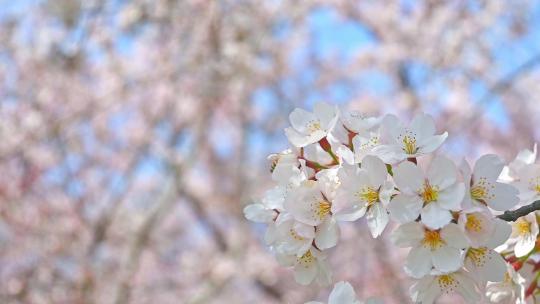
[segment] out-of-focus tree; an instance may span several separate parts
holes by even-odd
[[[437,116],[440,128],[450,131],[449,151],[473,156],[491,149],[509,158],[519,149],[531,146],[539,132],[532,122],[538,120],[540,45],[539,36],[540,6],[532,1],[209,1],[101,1],[52,0],[4,2],[0,11],[0,283],[0,303],[298,303],[329,292],[293,284],[291,273],[278,266],[261,243],[261,238],[242,216],[242,206],[258,197],[268,181],[264,156],[286,145],[281,131],[291,107],[323,99],[371,113],[395,112],[406,116],[421,110]],[[351,281],[361,296],[368,290],[392,303],[406,303],[407,281],[394,261],[404,258],[402,252],[389,252],[384,242],[373,242],[365,229],[352,225],[343,227],[343,241],[331,258],[338,278]]]

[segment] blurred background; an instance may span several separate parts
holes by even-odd
[[[530,148],[540,135],[536,123],[540,118],[540,3],[530,0],[366,1],[145,0],[127,1],[73,0],[0,0],[0,303],[300,303],[314,299],[325,300],[331,288],[303,287],[295,283],[291,271],[280,267],[261,241],[265,227],[246,222],[241,211],[246,204],[257,200],[271,183],[266,155],[288,148],[283,130],[288,124],[288,114],[295,106],[310,109],[317,100],[376,115],[393,112],[406,120],[421,110],[435,116],[439,130],[449,130],[450,136],[442,151],[457,160],[493,151],[510,160],[519,149]],[[330,254],[335,281],[350,280],[360,298],[377,295],[389,303],[408,303],[409,282],[401,268],[404,253],[388,245],[389,228],[380,240],[372,240],[363,221],[342,226],[342,241]]]

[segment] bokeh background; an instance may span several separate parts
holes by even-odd
[[[449,130],[450,136],[442,150],[456,160],[494,151],[509,160],[522,148],[530,148],[540,136],[540,3],[530,0],[366,1],[137,0],[133,1],[67,0],[0,0],[0,303],[300,303],[313,299],[325,300],[330,288],[303,287],[295,283],[291,271],[280,267],[262,243],[264,227],[247,222],[242,215],[243,206],[258,199],[271,182],[265,155],[288,148],[283,132],[289,112],[295,107],[310,108],[318,100],[376,115],[393,112],[406,120],[421,110],[435,116],[439,130]],[[400,268],[404,254],[388,244],[388,229],[380,240],[372,241],[363,221],[342,226],[342,242],[330,252],[335,281],[350,280],[361,298],[376,294],[390,303],[408,303],[407,289],[410,283]]]

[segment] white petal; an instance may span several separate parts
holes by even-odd
[[[436,269],[442,272],[451,272],[459,269],[462,265],[462,261],[461,252],[459,249],[447,246],[443,246],[433,251],[432,252],[432,261],[435,268]]]
[[[407,158],[407,154],[403,151],[401,147],[396,145],[380,145],[373,148],[372,153],[377,156],[385,163],[392,164],[396,164],[401,161]]]
[[[406,260],[405,267],[405,272],[412,277],[416,278],[420,278],[424,276],[430,272],[432,268],[431,251],[423,246],[418,246],[412,248],[409,253]]]
[[[404,248],[416,246],[423,240],[424,236],[424,229],[423,225],[417,222],[411,222],[399,226],[392,232],[391,236],[391,240],[396,246]]]
[[[534,249],[536,240],[536,238],[530,237],[520,237],[514,247],[515,256],[519,258],[525,256]]]
[[[462,183],[456,183],[439,192],[438,200],[437,201],[442,208],[449,210],[458,211],[465,195],[465,185]]]
[[[296,282],[302,285],[308,285],[314,280],[317,275],[318,270],[317,267],[316,262],[314,262],[309,265],[303,266],[305,265],[299,264],[294,267],[294,275]]]
[[[243,210],[245,217],[249,220],[255,222],[263,223],[267,223],[272,222],[274,218],[277,214],[274,210],[268,209],[264,206],[262,204],[256,203],[255,204],[251,204],[246,206]]]
[[[479,294],[476,290],[475,288],[476,284],[475,283],[472,279],[460,272],[454,274],[454,276],[457,280],[459,284],[458,285],[457,290],[462,296],[467,303],[478,303],[480,299],[480,295]]]
[[[504,166],[504,161],[498,156],[493,154],[483,155],[483,156],[479,158],[475,164],[473,171],[473,175],[476,180],[483,177],[493,181],[497,180]]]
[[[416,165],[409,161],[405,161],[393,169],[394,177],[394,181],[399,189],[403,192],[404,191],[413,192],[417,191],[423,187],[424,181],[424,175],[421,169]]]
[[[493,196],[493,198],[487,198],[486,203],[493,209],[499,211],[504,211],[512,209],[519,202],[518,193],[517,189],[511,185],[497,182],[493,184],[494,188],[490,192]]]
[[[435,134],[436,129],[435,128],[435,124],[433,119],[430,115],[423,113],[416,115],[413,119],[410,124],[410,130],[412,131],[421,139],[429,137]]]
[[[387,179],[387,170],[386,166],[381,159],[375,156],[367,155],[363,160],[361,164],[362,169],[366,170],[369,176],[372,186],[378,187],[384,184]]]
[[[405,223],[413,221],[417,219],[420,214],[422,207],[423,203],[421,199],[417,196],[412,196],[401,194],[399,194],[393,198],[388,205],[388,209],[392,218],[396,221],[400,223]]]
[[[294,129],[289,127],[285,129],[285,133],[289,141],[293,146],[298,147],[304,147],[311,143],[309,138],[306,136],[301,134],[297,131]]]
[[[441,229],[441,238],[445,241],[446,241],[448,245],[453,247],[456,248],[465,248],[469,245],[468,244],[466,237],[457,224],[451,223]]]
[[[435,202],[433,202],[424,207],[421,211],[421,219],[424,224],[428,227],[432,229],[437,229],[441,228],[447,224],[452,220],[452,216],[451,212],[447,210],[442,208]]]
[[[386,143],[395,144],[396,140],[404,126],[401,123],[397,116],[390,114],[388,114],[383,117],[380,130],[381,134],[381,138],[382,142]]]
[[[376,203],[371,206],[367,214],[367,223],[371,233],[374,238],[377,238],[382,233],[389,221],[389,217],[386,208],[380,203]]]
[[[465,266],[475,275],[479,277],[484,281],[498,282],[503,281],[506,273],[507,265],[505,261],[500,254],[490,249],[484,248],[480,248],[480,250],[476,250],[474,254],[467,254]]]
[[[495,218],[494,221],[494,229],[493,233],[491,237],[486,244],[487,247],[492,249],[497,247],[505,243],[511,235],[512,229],[511,225],[505,221],[501,220],[502,219]]]
[[[343,281],[336,283],[329,297],[328,304],[353,304],[356,300],[356,295],[354,290],[352,286],[347,282]]]
[[[448,132],[445,132],[440,135],[435,135],[427,138],[419,142],[419,149],[417,153],[418,154],[426,154],[431,153],[440,147],[444,141],[445,141],[448,136]]]
[[[316,117],[320,120],[321,126],[328,130],[333,128],[337,121],[338,115],[338,111],[336,107],[324,102],[319,102],[314,105],[314,113]]]
[[[432,162],[429,169],[427,173],[427,177],[431,185],[437,186],[442,190],[456,182],[457,173],[457,169],[455,165],[451,160],[446,157],[442,156],[436,156]]]
[[[312,113],[300,108],[295,108],[289,115],[289,120],[293,128],[297,131],[305,134],[309,133],[308,125],[310,122],[319,121],[318,117]]]
[[[316,227],[315,243],[319,249],[324,250],[335,246],[339,238],[339,228],[336,222],[333,218],[328,218],[330,219],[325,220],[322,224]]]

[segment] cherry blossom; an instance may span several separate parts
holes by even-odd
[[[396,246],[405,248],[412,247],[407,257],[405,265],[405,269],[408,274],[415,278],[420,278],[428,274],[434,269],[443,272],[449,272],[458,270],[463,265],[462,256],[462,249],[468,247],[467,241],[463,233],[456,224],[451,223],[439,230],[432,230],[418,222],[410,222],[400,226],[392,233],[392,241]]]
[[[488,282],[486,289],[486,295],[491,303],[506,304],[525,304],[525,279],[517,272],[514,269],[511,265],[507,264],[506,268],[506,272],[504,276],[504,280],[501,282]]]
[[[410,290],[413,301],[424,304],[432,304],[440,296],[444,294],[451,294],[455,292],[461,295],[466,303],[478,303],[481,297],[476,288],[476,283],[467,272],[460,270],[459,271],[441,274],[431,274],[424,277],[416,282],[411,286]]]
[[[331,274],[326,261],[326,254],[318,249],[312,247],[299,257],[294,255],[277,254],[277,260],[284,266],[293,267],[295,280],[300,284],[304,285],[308,285],[315,281],[320,285],[325,286],[329,285],[331,282]]]
[[[362,167],[352,166],[343,166],[340,170],[339,175],[341,183],[336,195],[332,209],[335,213],[338,219],[353,221],[367,214],[368,225],[373,237],[378,237],[387,225],[389,219],[386,207],[394,190],[393,182],[387,181],[387,170],[385,164],[378,158],[374,156],[366,156],[362,163]]]
[[[452,215],[451,211],[458,211],[464,194],[465,188],[464,183],[458,182],[457,170],[453,162],[447,158],[442,156],[437,156],[432,162],[426,174],[424,174],[420,168],[411,162],[403,162],[394,169],[394,180],[401,193],[392,199],[389,205],[389,210],[392,217],[401,224],[415,220],[421,215],[422,222],[427,226],[433,229],[438,229],[449,223],[452,219]]]
[[[532,213],[520,218],[516,222],[512,223],[512,232],[511,236],[507,242],[514,245],[514,252],[517,258],[525,256],[531,252],[535,247],[536,241],[539,231],[539,229],[535,213]]]
[[[432,117],[426,114],[417,114],[408,126],[404,125],[396,116],[392,115],[385,116],[381,124],[381,145],[374,148],[374,153],[382,159],[386,163],[395,164],[407,158],[414,158],[434,152],[444,142],[448,135],[447,131],[439,135],[435,135],[436,131],[434,122]]]
[[[289,119],[292,126],[285,129],[285,132],[290,142],[297,147],[304,147],[310,144],[315,143],[327,136],[327,135],[334,127],[339,117],[339,112],[337,108],[325,103],[318,103],[315,104],[313,113],[299,108],[297,108],[290,114]]]
[[[500,157],[491,154],[485,155],[478,159],[471,173],[469,165],[464,161],[461,166],[461,169],[465,183],[466,189],[466,194],[464,198],[463,207],[467,208],[480,205],[488,206],[493,209],[499,211],[511,210],[519,201],[517,189],[508,184],[497,182],[498,179],[505,164]]]
[[[502,255],[494,250],[494,249],[505,242],[511,234],[511,228],[509,224],[503,221],[497,219],[492,222],[494,222],[493,232],[490,236],[485,238],[486,242],[482,245],[478,245],[468,248],[465,253],[465,259],[464,263],[465,267],[477,281],[484,282],[490,281],[493,282],[500,282],[504,280],[506,272],[507,264]]]

